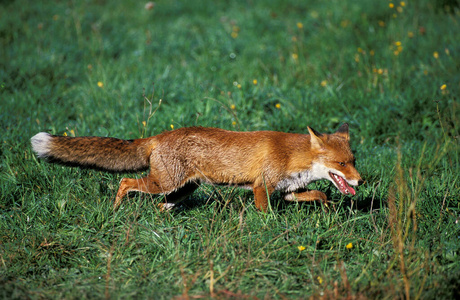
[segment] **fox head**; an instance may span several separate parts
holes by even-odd
[[[346,122],[334,134],[321,134],[309,127],[308,128],[310,135],[311,149],[318,153],[318,158],[313,163],[312,169],[314,174],[317,179],[326,179],[332,182],[342,194],[347,194],[356,195],[355,190],[350,186],[358,186],[364,182],[355,167],[355,158],[349,146],[349,128]]]

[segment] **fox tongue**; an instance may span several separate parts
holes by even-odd
[[[331,176],[335,181],[341,193],[346,194],[351,193],[349,194],[355,195],[356,193],[354,189],[348,185],[348,183],[340,176],[330,173]]]
[[[349,192],[354,196],[356,193],[354,189],[345,182],[346,188],[348,189],[348,193]]]

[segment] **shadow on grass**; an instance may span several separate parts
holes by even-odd
[[[169,212],[173,213],[182,213],[197,209],[211,205],[218,211],[230,208],[238,211],[244,209],[244,207],[248,208],[254,206],[254,196],[252,191],[236,188],[206,186],[201,188],[178,204]],[[359,195],[352,197],[345,197],[336,201],[337,193],[332,194],[332,190],[325,192],[329,199],[335,199],[325,205],[319,201],[298,202],[294,201],[285,201],[280,192],[275,192],[270,198],[270,204],[273,211],[281,214],[293,206],[297,206],[301,209],[310,210],[314,210],[321,209],[325,211],[341,208],[346,208],[363,212],[370,212],[386,206],[386,200],[371,195],[367,197],[360,197]],[[139,196],[143,206],[156,205],[164,201],[164,197],[160,196],[144,194],[140,194]]]

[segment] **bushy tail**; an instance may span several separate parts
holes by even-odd
[[[149,165],[149,158],[148,147],[145,139],[131,140],[123,140],[114,138],[98,137],[73,137],[57,136],[42,132],[30,138],[33,150],[37,153],[38,157],[47,159],[50,162],[79,167],[96,169],[115,172],[134,172],[148,169]]]

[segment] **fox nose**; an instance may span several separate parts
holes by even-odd
[[[365,181],[361,179],[359,180],[358,181],[358,186],[362,185],[364,182]]]

